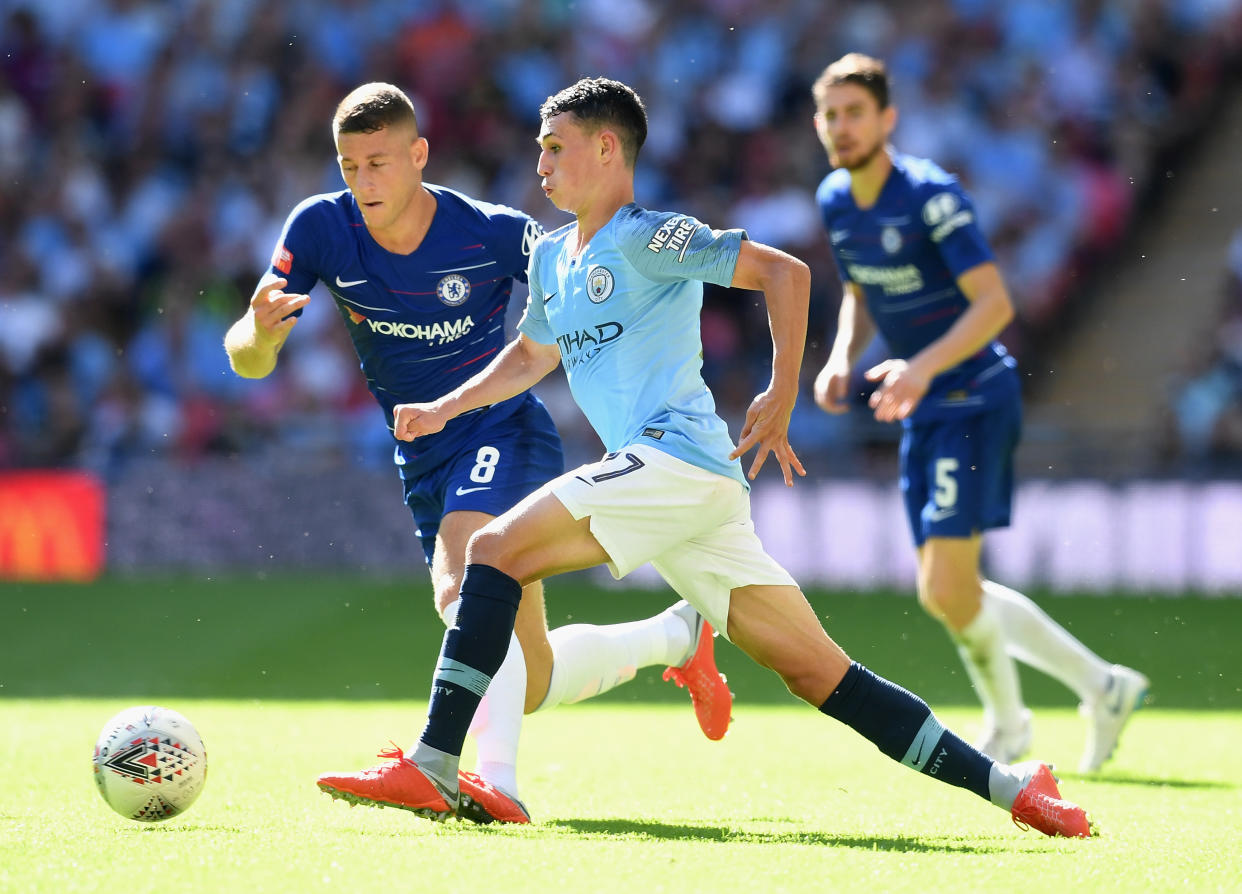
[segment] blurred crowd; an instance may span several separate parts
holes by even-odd
[[[1218,471],[1236,470],[1242,453],[1242,228],[1231,238],[1216,316],[1198,323],[1202,336],[1180,370],[1172,377],[1167,402],[1168,415],[1164,441],[1164,460],[1175,470],[1211,474]]]
[[[1126,234],[1163,152],[1198,129],[1242,42],[1241,0],[840,0],[421,0],[0,0],[0,422],[0,467],[79,465],[109,474],[133,457],[158,453],[187,458],[290,449],[386,463],[392,443],[325,292],[313,300],[272,377],[257,383],[236,378],[228,369],[220,341],[266,267],[286,214],[305,195],[342,188],[328,126],[337,100],[363,80],[389,80],[411,93],[433,151],[426,179],[527,210],[550,227],[566,222],[541,194],[534,172],[538,106],[545,97],[583,75],[609,75],[634,85],[648,103],[652,132],[640,163],[640,202],[692,212],[713,226],[738,226],[809,261],[815,275],[808,377],[824,358],[835,318],[838,286],[812,196],[828,165],[811,127],[810,85],[825,63],[857,49],[888,59],[901,116],[895,143],[903,151],[934,157],[970,189],[1014,294],[1020,317],[1006,337],[1020,357],[1046,339],[1072,296],[1072,283]],[[765,378],[770,346],[764,310],[753,295],[711,289],[703,319],[705,373],[727,418],[738,419]],[[794,425],[801,446],[855,443],[870,436],[857,421],[826,417],[806,401]],[[1235,291],[1231,341],[1203,380],[1232,374],[1236,412],[1242,317]],[[597,451],[576,410],[552,407],[573,452]],[[544,399],[568,404],[553,382]]]

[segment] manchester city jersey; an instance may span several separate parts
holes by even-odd
[[[631,203],[621,208],[576,257],[571,254],[574,224],[549,234],[536,245],[530,264],[530,296],[519,330],[537,343],[557,344],[572,393],[609,452],[641,440],[692,465],[746,482],[739,461],[727,458],[735,446],[703,380],[700,317],[704,281],[726,286],[732,282],[744,231],[714,231],[688,215],[649,211]]]
[[[816,196],[842,280],[857,285],[865,296],[869,313],[894,355],[907,360],[945,333],[968,308],[969,301],[956,285],[956,278],[977,265],[993,260],[993,255],[977,223],[972,203],[953,176],[929,161],[895,153],[892,168],[873,207],[859,209],[851,193],[849,171],[839,168],[821,182]],[[974,355],[936,377],[910,420],[919,421],[971,413],[1017,396],[1018,384],[1014,360],[995,340]]]
[[[408,254],[395,254],[380,246],[368,232],[353,195],[348,191],[309,197],[290,213],[272,262],[272,271],[288,280],[285,291],[305,294],[318,279],[327,286],[352,338],[368,387],[384,411],[386,424],[392,428],[394,405],[405,402],[426,402],[439,398],[485,367],[505,344],[504,319],[514,278],[525,280],[525,267],[533,244],[542,231],[538,224],[519,210],[475,200],[449,189],[424,183],[436,200],[436,211],[420,247]],[[483,428],[510,416],[523,401],[536,399],[528,393],[452,420],[441,432],[408,442],[397,442],[396,460],[409,475],[434,466]]]

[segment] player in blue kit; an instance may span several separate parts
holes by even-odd
[[[416,747],[400,769],[408,808],[430,818],[445,818],[459,809],[458,762],[470,718],[498,669],[527,585],[553,574],[603,564],[618,578],[646,560],[713,625],[761,665],[775,669],[793,693],[859,732],[896,761],[982,796],[1049,835],[1090,836],[1083,808],[1062,799],[1046,763],[1011,766],[993,761],[942,727],[922,700],[852,661],[828,636],[791,576],[765,552],[751,524],[748,483],[737,458],[754,448],[750,478],[773,456],[788,486],[803,469],[786,436],[797,395],[809,300],[809,270],[800,260],[750,240],[740,230],[714,231],[688,215],[650,211],[634,204],[634,163],[647,131],[646,111],[634,91],[615,80],[585,79],[548,99],[542,107],[538,172],[551,202],[577,219],[539,241],[530,262],[530,295],[518,336],[480,373],[435,402],[396,406],[394,432],[402,440],[417,442],[475,408],[508,399],[563,363],[575,398],[609,450],[602,460],[563,474],[478,531],[468,544],[457,623],[446,636],[434,678],[428,720]],[[702,378],[699,323],[703,281],[765,292],[774,346],[771,384],[751,404],[736,447]]]
[[[429,146],[418,132],[413,105],[396,86],[369,83],[348,94],[335,112],[333,132],[346,191],[307,198],[289,216],[268,272],[258,286],[245,315],[231,327],[224,343],[234,369],[245,377],[262,377],[270,373],[317,280],[326,284],[357,351],[367,383],[389,423],[399,402],[436,399],[466,380],[504,347],[504,316],[515,277],[524,280],[528,255],[542,228],[526,214],[421,181]],[[652,619],[609,626],[571,625],[547,632],[541,585],[530,586],[497,682],[473,720],[479,760],[478,773],[462,773],[463,816],[478,822],[529,822],[529,815],[517,796],[516,752],[523,712],[586,699],[634,677],[638,667],[669,664],[665,677],[689,689],[701,727],[708,738],[721,739],[728,727],[732,695],[715,667],[711,627],[684,601]],[[474,532],[564,469],[559,437],[541,401],[523,388],[501,400],[479,407],[434,435],[396,444],[395,459],[431,572],[437,612],[452,627],[467,541]],[[346,780],[332,793],[356,799]],[[383,763],[371,775],[384,779]],[[400,750],[380,755],[400,759]],[[383,795],[375,803],[395,803]]]
[[[1090,723],[1080,771],[1093,772],[1112,755],[1126,721],[1145,698],[1149,680],[1135,670],[1103,661],[1022,594],[981,577],[980,558],[983,531],[1008,525],[1013,484],[1013,455],[1021,428],[1021,394],[1015,362],[996,338],[1014,314],[1009,295],[967,196],[956,179],[928,160],[898,154],[887,147],[896,118],[882,61],[851,53],[826,68],[814,86],[816,129],[834,167],[818,188],[817,199],[844,287],[835,342],[815,385],[816,402],[832,414],[848,410],[851,369],[878,330],[893,355],[865,372],[866,379],[879,384],[869,399],[877,419],[904,425],[900,456],[901,488],[918,555],[918,592],[921,605],[948,628],[986,712],[979,748],[1000,760],[1014,761],[1028,750],[1032,719],[1022,700],[1014,656],[1060,680],[1078,695]]]

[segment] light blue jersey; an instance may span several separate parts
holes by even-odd
[[[574,398],[610,452],[634,443],[647,443],[687,463],[747,483],[739,461],[727,458],[735,446],[703,380],[700,323],[704,282],[730,286],[745,233],[740,230],[714,231],[692,217],[675,213],[649,211],[631,203],[621,207],[576,258],[571,256],[574,225],[562,227],[538,241],[529,268],[530,296],[518,330],[540,344],[557,344]]]

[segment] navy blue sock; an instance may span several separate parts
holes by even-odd
[[[470,563],[465,569],[460,590],[461,599],[455,625],[445,633],[432,687],[427,724],[420,738],[422,743],[449,754],[460,755],[465,737],[476,710],[491,680],[503,661],[508,649],[522,590],[517,580],[490,566]]]
[[[873,743],[885,755],[936,779],[967,789],[990,801],[989,776],[993,761],[941,725],[923,699],[854,662],[837,688],[820,707],[820,711],[846,724]]]

